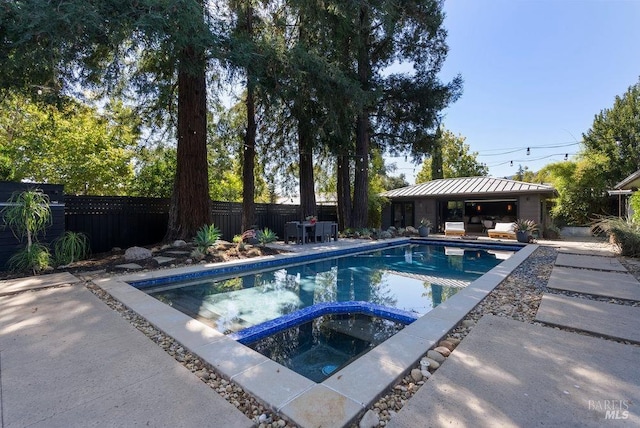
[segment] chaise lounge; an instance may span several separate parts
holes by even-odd
[[[461,236],[465,235],[466,231],[465,230],[464,222],[445,222],[445,236]]]
[[[497,238],[516,239],[515,227],[515,223],[511,222],[507,223],[503,222],[497,222],[494,228],[487,231],[489,238]]]

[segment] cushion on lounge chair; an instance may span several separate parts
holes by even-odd
[[[465,230],[464,222],[445,222],[445,235],[463,235],[466,233]]]
[[[509,238],[515,238],[516,234],[515,233],[515,223],[511,222],[507,223],[503,222],[497,222],[494,228],[487,231],[489,237],[496,238],[500,237]]]

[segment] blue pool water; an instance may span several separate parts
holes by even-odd
[[[249,344],[251,348],[282,365],[302,375],[315,382],[322,382],[332,374],[370,350],[402,329],[403,324],[372,316],[359,314],[341,314],[337,315],[322,316],[312,320],[261,339]]]
[[[185,313],[210,325],[224,333],[236,332],[321,303],[359,301],[395,309],[422,316],[514,253],[510,250],[469,247],[455,247],[426,244],[410,244],[397,247],[385,248],[362,254],[357,254],[245,274],[231,278],[201,277],[180,281],[162,281],[141,287],[145,292]]]

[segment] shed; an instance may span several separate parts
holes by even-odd
[[[382,221],[384,229],[390,226],[400,227],[417,226],[423,217],[431,222],[433,231],[442,231],[446,221],[463,221],[468,232],[482,233],[499,221],[514,221],[518,218],[531,219],[543,227],[549,220],[549,199],[555,196],[555,190],[551,185],[522,182],[503,178],[483,177],[464,177],[458,178],[440,179],[387,191],[381,195],[390,200],[390,204],[384,209]]]

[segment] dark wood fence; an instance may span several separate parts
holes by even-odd
[[[93,196],[67,196],[65,198],[65,220],[66,230],[83,233],[88,236],[92,253],[108,251],[115,247],[125,248],[136,245],[146,245],[161,241],[166,231],[168,219],[169,199],[129,197]]]
[[[64,233],[65,227],[64,214],[63,185],[40,184],[7,182],[0,182],[0,211],[9,205],[7,202],[15,192],[20,192],[33,189],[39,189],[49,196],[52,215],[52,223],[46,230],[44,234],[38,235],[38,240],[42,243],[49,244],[55,239]],[[0,270],[5,270],[8,259],[17,251],[25,246],[26,241],[21,242],[15,237],[10,229],[5,226],[4,215],[0,213]]]
[[[66,196],[65,201],[66,230],[85,233],[90,239],[92,252],[96,253],[110,250],[115,247],[124,248],[135,245],[146,245],[159,242],[163,239],[167,226],[170,199],[123,197]],[[263,230],[266,226],[282,238],[284,232],[284,224],[288,221],[299,220],[299,205],[256,204],[256,226]],[[221,231],[222,239],[231,241],[234,236],[241,233],[242,203],[218,202],[213,201],[211,205],[212,221]],[[319,220],[336,221],[337,217],[335,206],[319,206]]]
[[[49,243],[66,230],[85,233],[89,237],[92,253],[98,253],[108,251],[115,247],[125,248],[136,245],[146,245],[161,242],[166,232],[170,199],[129,197],[95,196],[79,196],[63,195],[63,185],[53,185],[13,183],[0,182],[0,208],[6,206],[6,202],[14,192],[34,188],[42,189],[50,198],[53,217],[53,224],[41,239],[42,243]],[[301,220],[299,205],[256,204],[256,226],[261,229],[268,228],[272,230],[281,238],[284,233],[284,226],[287,221]],[[234,236],[241,233],[242,204],[230,202],[211,202],[212,222],[221,230],[222,239],[231,241]],[[0,270],[4,270],[7,260],[21,245],[8,228],[0,228]],[[318,206],[318,219],[324,221],[337,221],[336,206]],[[0,225],[5,223],[0,218]]]

